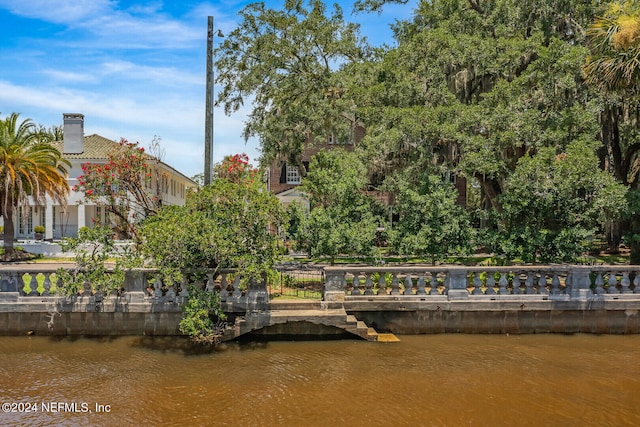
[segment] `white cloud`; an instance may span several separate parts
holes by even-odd
[[[61,124],[63,113],[72,112],[85,114],[85,133],[90,134],[95,133],[116,141],[123,137],[146,146],[156,134],[161,136],[166,150],[166,162],[189,177],[203,170],[204,130],[204,90],[199,101],[180,92],[140,93],[100,93],[86,90],[44,86],[22,86],[0,80],[0,112],[5,115],[15,111],[30,112],[37,111],[39,115],[34,121],[48,126]],[[241,136],[242,122],[249,111],[247,107],[228,118],[221,109],[214,109],[214,162],[220,161],[224,155],[246,152],[255,164],[259,154],[255,140],[246,146]],[[31,112],[23,117],[32,117]]]
[[[47,78],[60,82],[88,83],[94,83],[98,82],[98,78],[95,75],[88,73],[75,72],[59,70],[50,69],[40,70]]]
[[[117,3],[116,1],[108,0],[22,0],[18,1],[14,0],[0,0],[0,6],[19,16],[60,24],[72,24],[96,16],[110,12]]]
[[[119,76],[128,80],[151,80],[159,84],[170,86],[179,86],[188,85],[205,86],[204,75],[186,72],[170,67],[155,67],[135,64],[134,62],[119,60],[113,60],[102,64],[97,71],[103,75],[114,75]]]
[[[155,3],[141,7],[136,6],[126,10],[118,9],[118,2],[109,0],[0,0],[0,6],[19,16],[66,26],[68,31],[79,31],[86,32],[82,38],[70,38],[67,43],[73,46],[124,48],[130,49],[135,48],[181,47],[190,46],[202,39],[206,29],[206,19],[200,29],[158,11],[159,4]],[[86,35],[93,35],[89,39]]]

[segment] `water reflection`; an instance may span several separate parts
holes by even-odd
[[[640,393],[640,336],[546,335],[500,336],[474,335],[432,335],[424,336],[401,336],[401,343],[381,344],[360,341],[233,343],[211,349],[191,345],[187,340],[175,338],[132,337],[120,338],[90,338],[0,337],[0,394],[3,402],[72,402],[109,405],[110,412],[40,412],[0,414],[0,425],[181,425],[316,426],[463,425],[640,425],[637,397]]]

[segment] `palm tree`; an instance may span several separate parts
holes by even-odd
[[[640,165],[636,158],[640,148],[640,141],[621,141],[621,121],[637,112],[637,100],[640,95],[640,4],[636,1],[619,1],[611,3],[601,18],[597,18],[587,31],[587,36],[590,53],[583,68],[586,82],[604,95],[605,106],[601,114],[601,135],[605,150],[602,154],[603,165],[612,169],[615,177],[625,185],[635,186],[640,178],[638,167]]]
[[[636,189],[640,183],[640,142],[638,138],[640,117],[637,107],[640,96],[640,3],[635,0],[623,0],[610,3],[602,16],[596,19],[587,32],[588,45],[590,52],[583,69],[586,82],[603,95],[604,107],[600,114],[602,148],[599,154],[603,168],[612,170],[615,178],[632,189]],[[622,234],[626,231],[633,237],[629,240],[631,251],[631,264],[640,264],[640,223],[635,221],[615,221],[608,224],[607,239],[611,247],[617,247]]]
[[[35,204],[44,205],[46,196],[50,196],[56,203],[65,204],[69,188],[66,178],[68,174],[67,169],[71,164],[63,158],[61,152],[49,144],[50,136],[42,133],[29,118],[18,124],[19,114],[13,113],[0,122],[0,212],[4,219],[4,259],[9,260],[13,257],[14,225],[14,216],[17,210],[29,205],[29,195]]]
[[[587,32],[590,51],[584,70],[587,83],[597,87],[606,92],[625,91],[633,91],[636,95],[640,87],[640,4],[634,1],[625,1],[621,2],[612,2],[603,16],[596,19]]]

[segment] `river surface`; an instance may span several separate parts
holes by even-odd
[[[0,415],[0,425],[137,426],[171,425],[198,426],[458,426],[640,426],[640,336],[550,335],[424,335],[400,337],[400,343],[372,343],[353,340],[227,344],[215,351],[202,352],[189,346],[185,340],[173,338],[126,337],[111,339],[27,337],[0,337],[0,399],[3,411]]]

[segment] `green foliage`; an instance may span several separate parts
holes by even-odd
[[[62,243],[63,251],[75,251],[75,267],[72,271],[61,268],[57,270],[58,279],[57,288],[57,293],[67,296],[77,295],[88,284],[93,292],[102,294],[107,297],[116,292],[120,292],[124,281],[126,270],[135,267],[140,267],[143,263],[128,246],[119,248],[114,245],[113,232],[109,227],[83,227],[79,229],[77,238],[65,238]],[[109,267],[106,262],[113,260],[113,266]]]
[[[343,115],[349,111],[351,103],[342,99],[343,88],[340,80],[333,78],[333,70],[342,64],[362,60],[368,51],[359,36],[357,24],[345,23],[341,7],[335,5],[329,14],[326,3],[318,0],[290,0],[285,2],[282,10],[271,9],[261,2],[252,3],[240,11],[240,25],[225,37],[216,52],[216,83],[222,85],[216,103],[223,105],[227,114],[237,110],[251,97],[253,106],[244,130],[244,137],[258,136],[262,146],[263,160],[268,162],[278,155],[293,159],[301,153],[309,135],[323,140],[332,133],[341,141],[350,137],[351,123]]]
[[[312,209],[296,236],[299,246],[312,257],[327,256],[333,260],[337,255],[374,255],[376,251],[375,243],[376,231],[382,220],[376,214],[376,207],[374,201],[363,193],[366,185],[366,170],[356,154],[339,149],[318,153],[312,160],[309,172],[300,189],[308,195]]]
[[[399,220],[389,234],[389,241],[392,251],[397,254],[409,254],[428,257],[434,263],[452,255],[462,255],[467,254],[472,250],[473,234],[468,215],[465,210],[456,204],[457,193],[449,182],[444,182],[440,176],[432,175],[424,178],[422,187],[415,187],[405,181],[397,182],[396,211],[399,215]]]
[[[220,323],[226,319],[226,315],[220,310],[220,295],[216,292],[209,292],[196,286],[189,286],[188,289],[189,296],[183,308],[184,315],[179,325],[180,331],[189,336],[195,342],[206,344],[213,344],[218,343],[224,329],[224,323]]]
[[[4,251],[3,258],[8,261],[13,257],[14,231],[14,216],[17,209],[28,206],[31,201],[44,207],[47,196],[60,205],[65,205],[69,187],[66,179],[68,174],[69,162],[63,158],[62,153],[50,144],[51,135],[38,128],[29,118],[18,124],[19,114],[13,113],[0,122],[0,215],[2,215],[5,227],[3,231]]]
[[[35,233],[44,233],[45,231],[45,227],[41,225],[38,225],[34,227],[33,230]]]
[[[629,227],[624,239],[624,240],[631,250],[629,263],[633,265],[637,265],[640,264],[640,190],[629,190],[626,195],[628,206],[628,210],[626,213],[625,218],[629,223]]]
[[[614,180],[612,176],[599,169],[595,151],[596,143],[589,141],[574,141],[568,145],[566,151],[559,154],[553,148],[543,148],[536,155],[523,157],[519,162],[514,173],[507,181],[507,190],[502,199],[504,210],[502,214],[504,227],[502,247],[507,257],[518,257],[526,261],[571,261],[584,251],[586,241],[593,238],[596,228],[607,220],[619,218],[626,209],[625,188]]]
[[[295,201],[287,206],[286,210],[287,216],[289,219],[288,223],[286,224],[285,237],[288,240],[293,239],[295,240],[299,233],[301,229],[303,223],[306,217],[306,209],[298,202]]]
[[[637,93],[640,88],[638,81],[640,77],[640,68],[638,64],[638,56],[640,51],[640,6],[637,1],[611,1],[602,15],[597,18],[589,28],[587,34],[591,53],[587,59],[584,68],[585,76],[588,82],[604,91],[629,91]]]
[[[528,259],[571,259],[605,223],[611,230],[626,202],[620,200],[623,188],[607,182],[597,165],[621,183],[635,189],[640,179],[640,135],[637,92],[638,2],[617,1],[606,4],[593,0],[583,2],[434,0],[420,2],[410,19],[393,25],[397,45],[367,51],[351,27],[346,26],[338,9],[329,17],[320,2],[287,1],[282,12],[255,3],[242,12],[243,22],[221,48],[219,82],[226,85],[217,102],[234,111],[250,93],[257,99],[245,132],[259,137],[268,162],[277,154],[295,163],[303,147],[336,132],[352,138],[354,126],[366,128],[366,135],[356,148],[364,167],[343,168],[347,176],[315,174],[320,187],[327,181],[356,183],[326,190],[305,182],[313,210],[298,235],[310,254],[334,254],[359,250],[357,242],[375,222],[376,209],[369,206],[370,217],[358,212],[362,204],[354,194],[368,187],[350,176],[357,173],[376,188],[389,178],[407,181],[403,197],[422,207],[432,192],[418,190],[427,183],[424,171],[449,170],[471,179],[479,187],[473,203],[474,225],[491,226],[482,241],[487,247]],[[436,252],[426,244],[440,234],[425,226],[422,234],[405,232],[404,251]],[[580,144],[591,157],[573,171],[553,158],[575,157],[575,147]],[[405,0],[359,0],[354,9],[361,11],[380,11],[388,4]],[[535,185],[551,189],[542,197],[527,202]],[[528,171],[531,158],[540,163],[540,172]],[[394,237],[397,251],[401,242],[399,229]],[[590,143],[596,135],[602,140],[599,146]],[[586,182],[583,173],[600,182]],[[406,228],[418,230],[417,220]],[[465,219],[456,227],[463,233]],[[420,215],[431,218],[426,207]],[[351,222],[351,231],[340,227]],[[518,225],[520,214],[527,219]]]
[[[234,182],[224,179],[218,179],[209,185],[190,195],[185,206],[164,206],[157,214],[146,221],[141,230],[142,239],[141,250],[155,265],[167,271],[176,272],[190,268],[239,268],[244,274],[245,279],[252,277],[258,278],[274,264],[279,252],[279,242],[277,236],[269,232],[270,227],[278,228],[286,218],[276,197],[263,190],[261,183],[252,181]]]
[[[140,248],[145,257],[158,267],[165,280],[180,282],[182,271],[189,269],[214,268],[237,268],[242,274],[241,278],[245,284],[252,278],[260,280],[264,274],[269,272],[279,255],[279,239],[270,229],[278,229],[287,219],[277,198],[263,188],[262,183],[255,179],[255,172],[245,163],[242,157],[227,159],[222,165],[218,165],[218,179],[189,195],[185,206],[165,206],[154,216],[147,219],[141,229],[142,244]],[[220,311],[219,295],[194,287],[190,287],[188,300],[184,307],[184,315],[179,329],[198,343],[216,343],[222,332],[220,321],[224,320],[224,314]],[[221,178],[221,174],[227,174],[228,178]]]

